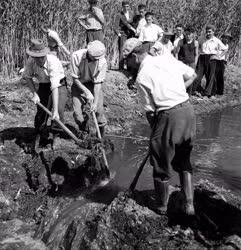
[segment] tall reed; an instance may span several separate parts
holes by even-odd
[[[40,29],[41,25],[47,25],[58,32],[66,45],[73,51],[85,46],[85,32],[80,26],[77,21],[78,16],[86,10],[88,5],[86,0],[4,0],[0,0],[0,72],[7,76],[11,76],[16,70],[16,68],[23,66],[26,59],[26,55],[25,51],[28,46],[30,39],[34,37],[45,38],[43,33]],[[130,0],[131,6],[135,11],[137,5],[143,2],[147,4],[149,10],[155,13],[160,25],[173,28],[178,21],[185,25],[190,24],[196,29],[198,35],[202,35],[204,28],[207,23],[214,23],[217,27],[217,35],[220,35],[226,31],[231,31],[234,37],[231,47],[231,57],[233,61],[237,63],[240,58],[240,51],[239,47],[241,20],[241,4],[239,0],[150,0],[144,1]],[[111,67],[115,65],[117,54],[117,40],[113,30],[113,24],[117,14],[121,7],[121,0],[104,0],[100,1],[100,5],[104,12],[107,22],[105,30],[105,42],[107,49],[107,56]]]

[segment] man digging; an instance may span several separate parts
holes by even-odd
[[[150,140],[150,161],[153,168],[153,174],[155,191],[158,203],[157,213],[166,213],[169,195],[169,183],[171,167],[179,173],[182,191],[185,197],[185,201],[183,210],[188,215],[194,215],[192,176],[192,167],[190,161],[190,156],[193,145],[193,141],[196,131],[196,126],[194,110],[190,103],[186,88],[191,85],[196,77],[196,75],[193,69],[174,58],[171,54],[167,53],[159,56],[151,56],[146,52],[138,39],[132,38],[127,40],[123,48],[123,55],[126,57],[129,67],[132,67],[132,71],[139,71],[136,80],[146,113],[147,119],[152,129]]]
[[[72,74],[73,79],[72,92],[74,114],[74,118],[81,131],[89,132],[89,128],[88,123],[89,116],[85,110],[87,105],[89,103],[91,111],[95,112],[97,119],[100,132],[103,137],[105,126],[107,122],[105,115],[103,104],[103,97],[102,84],[105,79],[107,68],[107,63],[105,57],[105,52],[106,50],[104,44],[100,41],[96,40],[87,44],[87,49],[81,49],[73,53],[71,58]]]
[[[23,74],[23,78],[27,83],[33,94],[32,100],[35,104],[40,103],[49,108],[53,107],[52,119],[60,119],[63,123],[64,117],[64,112],[65,106],[67,99],[67,87],[66,80],[63,67],[61,63],[56,54],[50,53],[48,48],[44,44],[41,40],[36,39],[32,39],[30,47],[27,49],[26,53],[30,56],[25,66]],[[39,144],[40,138],[46,125],[48,116],[38,105],[37,112],[35,116],[34,125],[36,133],[35,146],[35,151],[38,152],[39,148]],[[56,146],[56,140],[59,134],[62,130],[55,121],[52,121],[51,126],[51,132],[53,136],[52,147],[54,150]],[[36,83],[39,84],[39,89],[36,88]]]

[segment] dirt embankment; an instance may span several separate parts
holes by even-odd
[[[41,154],[35,155],[32,150],[34,134],[33,123],[35,107],[29,100],[29,92],[16,80],[2,81],[0,85],[0,137],[1,141],[0,150],[0,219],[1,223],[0,244],[0,249],[121,249],[158,249],[162,248],[171,249],[175,248],[184,249],[202,249],[212,247],[222,249],[236,249],[241,247],[240,240],[241,233],[240,214],[241,200],[226,191],[206,182],[202,182],[196,187],[195,200],[195,206],[198,216],[189,220],[179,214],[182,198],[178,188],[172,191],[168,217],[158,215],[153,212],[154,204],[154,197],[152,191],[137,192],[133,194],[121,193],[113,200],[119,191],[111,187],[101,190],[94,191],[94,183],[98,182],[105,174],[102,168],[103,164],[99,152],[98,143],[90,138],[82,149],[64,136],[60,139],[57,150],[52,152],[47,142]],[[138,94],[127,88],[127,79],[122,73],[110,71],[104,87],[105,93],[105,107],[108,118],[108,132],[130,134],[132,125],[145,118],[138,99]],[[241,76],[237,67],[230,66],[227,75],[226,88],[224,97],[208,99],[191,98],[197,114],[203,113],[222,108],[228,105],[236,105],[241,103]],[[73,132],[78,134],[73,120],[70,100],[66,117],[66,123]]]

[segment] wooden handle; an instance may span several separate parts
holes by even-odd
[[[76,142],[79,143],[80,140],[62,123],[59,119],[54,119],[52,120],[56,121],[61,128]],[[39,102],[36,104],[41,108],[50,116],[52,116],[52,113],[43,105]]]
[[[139,168],[138,169],[138,170],[132,182],[129,187],[129,190],[132,191],[135,189],[137,183],[141,173],[142,173],[144,167],[149,157],[149,151],[148,153],[143,160]]]

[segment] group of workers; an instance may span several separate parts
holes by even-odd
[[[194,110],[189,101],[189,95],[201,89],[201,79],[205,73],[207,83],[203,93],[209,96],[215,92],[219,94],[223,94],[223,85],[217,83],[222,81],[221,72],[223,75],[226,59],[226,54],[231,36],[227,33],[223,37],[223,42],[214,36],[215,28],[211,25],[206,26],[206,39],[201,45],[194,39],[194,30],[190,27],[184,28],[180,25],[176,25],[176,35],[168,31],[164,32],[161,27],[153,23],[153,14],[146,11],[146,5],[138,5],[139,14],[135,16],[131,13],[129,2],[122,1],[122,12],[116,17],[115,30],[119,38],[120,58],[123,68],[126,63],[126,68],[135,78],[147,119],[152,130],[150,141],[150,161],[153,168],[154,185],[157,199],[157,212],[166,213],[169,194],[169,182],[172,167],[179,174],[181,186],[185,199],[183,210],[188,215],[194,215],[192,172],[192,166],[190,162],[190,156],[196,131],[196,124]],[[100,131],[104,136],[104,129],[107,122],[103,105],[103,97],[102,84],[105,79],[107,68],[107,62],[105,58],[106,49],[104,43],[103,27],[105,23],[103,12],[97,5],[97,0],[88,0],[89,8],[86,13],[79,18],[80,24],[86,29],[87,43],[87,48],[78,50],[71,54],[63,44],[59,36],[55,31],[47,29],[48,47],[39,39],[33,39],[27,51],[29,58],[24,68],[23,77],[33,93],[32,99],[34,103],[40,102],[53,111],[51,129],[53,136],[52,148],[55,148],[55,143],[60,130],[54,120],[59,119],[64,122],[64,109],[67,99],[67,86],[63,66],[58,56],[58,50],[61,49],[70,57],[73,82],[71,89],[74,113],[74,118],[80,130],[89,132],[87,106],[96,114]],[[38,148],[42,131],[46,124],[47,115],[38,106],[35,118],[36,139],[34,148]],[[35,87],[38,82],[39,88]]]

